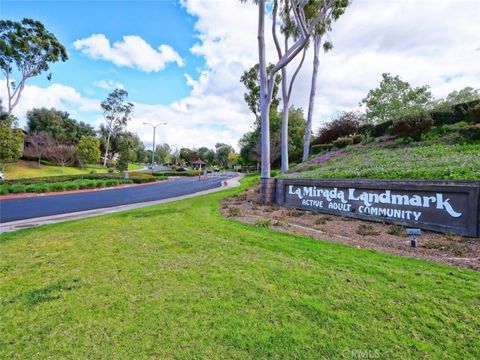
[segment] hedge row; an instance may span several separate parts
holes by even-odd
[[[114,179],[120,180],[124,179],[124,175],[120,173],[104,173],[100,174],[68,175],[64,175],[41,177],[30,178],[12,179],[7,179],[2,182],[3,185],[12,185],[17,184],[26,185],[48,183],[53,183],[70,181],[81,180],[91,180]],[[144,177],[152,178],[152,176],[157,177],[164,177],[168,176],[164,173],[154,173],[156,174],[141,172],[129,172],[129,179],[136,178],[146,178]]]
[[[130,180],[106,179],[101,180],[87,180],[46,183],[29,184],[29,185],[22,184],[4,185],[0,185],[0,195],[10,194],[27,193],[61,192],[82,189],[88,189],[110,187],[126,183],[130,183],[134,182]]]
[[[55,192],[72,191],[70,190],[87,189],[100,188],[116,186],[122,184],[131,184],[133,183],[138,184],[156,181],[166,179],[164,176],[155,176],[150,175],[146,176],[139,176],[131,177],[127,180],[121,179],[91,179],[77,180],[58,182],[23,184],[19,183],[10,185],[4,184],[0,185],[0,195],[23,193],[36,193]]]
[[[188,171],[162,171],[152,172],[151,174],[154,176],[188,176],[186,177],[196,176],[200,175],[200,171],[196,170],[190,170]]]

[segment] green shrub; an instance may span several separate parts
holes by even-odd
[[[89,174],[96,175],[97,174],[96,169],[95,171],[94,169],[90,171]]]
[[[351,137],[341,137],[343,138],[339,138],[333,142],[333,145],[337,148],[339,149],[347,147],[348,145],[352,145],[353,143],[353,141]]]
[[[158,176],[156,175],[163,176],[198,176],[200,173],[200,171],[196,170],[190,170],[188,171],[167,171],[146,173],[146,174],[150,174],[154,176]]]
[[[157,178],[153,177],[154,176],[145,177],[141,176],[143,177],[130,177],[129,179],[133,181],[135,184],[139,184],[156,181]]]
[[[334,145],[331,143],[327,143],[329,144],[321,144],[313,145],[311,148],[311,153],[313,154],[317,154],[330,151],[334,149]]]
[[[371,124],[364,124],[358,128],[358,133],[363,135],[366,136],[373,136],[374,132],[375,126]]]
[[[38,191],[38,187],[40,186],[36,185],[29,185],[27,186],[26,187],[25,192],[30,193],[37,193]]]
[[[387,231],[388,234],[398,236],[405,236],[405,227],[400,225],[394,224],[395,225],[390,225]]]
[[[19,193],[24,193],[26,190],[26,186],[24,185],[12,185],[10,188],[10,193],[16,194]]]
[[[480,141],[480,123],[478,124],[469,126],[459,129],[459,133],[461,137],[469,141],[471,141],[475,142]]]
[[[271,226],[271,220],[267,218],[259,218],[254,224],[255,227],[263,228],[267,228]]]
[[[54,184],[50,184],[50,190],[54,192],[60,192],[65,190],[65,184],[61,183],[52,183]]]
[[[110,169],[111,168],[115,168],[116,166],[116,161],[114,160],[107,160],[106,165],[106,167]]]
[[[25,185],[45,183],[53,183],[69,181],[80,180],[94,179],[113,178],[119,178],[122,176],[119,174],[86,174],[82,175],[81,174],[77,175],[66,175],[52,176],[31,178],[19,179],[8,179],[3,182],[3,184],[7,184],[11,185],[16,184],[21,184]]]
[[[476,124],[480,124],[480,103],[478,103],[469,110],[465,115],[465,120],[471,123]]]
[[[44,193],[49,192],[49,186],[44,184],[38,184],[40,185],[35,185],[36,187],[37,193]]]
[[[9,194],[9,189],[7,187],[1,186],[0,187],[0,195],[5,195]]]
[[[375,236],[380,235],[380,232],[376,230],[375,229],[372,224],[361,224],[357,229],[356,233],[363,236]]]
[[[120,183],[118,182],[120,181],[113,179],[109,180],[106,180],[104,183],[105,187],[111,187],[116,186]]]
[[[409,114],[406,114],[399,119],[394,122],[392,129],[393,134],[405,138],[410,138],[416,141],[421,140],[422,135],[426,133],[432,128],[433,122],[431,116],[426,112],[413,112]]]
[[[82,182],[78,184],[79,188],[79,189],[84,190],[82,189],[87,189],[87,184],[84,182]]]
[[[362,142],[364,138],[364,136],[360,134],[356,134],[352,136],[351,135],[352,143],[354,144],[358,144]]]
[[[76,190],[79,188],[79,184],[76,182],[67,182],[69,183],[65,183],[64,187],[65,191],[69,191]]]
[[[441,110],[432,110],[430,114],[434,124],[436,127],[447,125],[453,123],[455,118],[453,110],[443,109]]]
[[[377,137],[383,136],[389,133],[390,130],[393,124],[393,120],[389,120],[378,124],[374,126],[372,136]]]

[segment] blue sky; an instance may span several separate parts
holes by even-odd
[[[194,28],[195,20],[175,1],[35,1],[1,0],[1,17],[14,20],[20,20],[24,17],[30,17],[41,21],[66,47],[69,55],[69,60],[64,63],[57,63],[51,66],[54,81],[73,87],[88,96],[103,97],[109,92],[92,85],[97,81],[107,79],[122,83],[129,92],[131,100],[151,104],[169,104],[188,95],[191,89],[186,83],[183,74],[187,73],[194,78],[199,77],[198,69],[204,68],[204,58],[192,54],[189,50],[197,40]],[[73,47],[74,41],[88,37],[93,34],[103,34],[112,42],[121,41],[124,35],[138,35],[154,48],[162,44],[171,45],[184,60],[185,65],[181,67],[175,64],[169,64],[163,71],[146,73],[137,69],[116,66],[107,61],[89,58]],[[49,86],[45,76],[30,79],[29,84]]]
[[[172,145],[194,147],[211,146],[223,141],[236,147],[243,134],[251,129],[254,118],[244,101],[244,89],[239,79],[243,72],[257,62],[257,9],[251,0],[243,4],[238,0],[154,0],[144,1],[0,0],[0,18],[16,20],[27,17],[40,20],[67,48],[70,59],[52,66],[53,78],[49,83],[43,75],[28,81],[20,102],[14,112],[24,126],[26,112],[36,107],[56,108],[70,113],[73,118],[99,126],[103,120],[99,104],[115,86],[124,86],[135,105],[134,117],[127,126],[128,130],[136,132],[148,147],[152,143],[151,129],[142,124],[167,121],[168,125],[158,131],[157,143],[166,142]],[[335,25],[329,36],[335,47],[327,54],[321,54],[313,122],[315,130],[342,110],[358,110],[358,104],[369,90],[377,86],[384,72],[399,76],[414,86],[429,85],[435,98],[442,98],[452,91],[469,86],[480,89],[480,39],[480,0],[355,0]],[[291,105],[307,109],[312,67],[311,49],[293,87]],[[276,62],[276,53],[268,30],[266,36],[268,62]],[[0,80],[0,97],[5,97],[6,89]]]

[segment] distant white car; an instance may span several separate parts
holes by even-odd
[[[0,181],[3,181],[4,179],[4,175],[2,171],[0,171]]]

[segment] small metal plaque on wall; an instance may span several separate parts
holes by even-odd
[[[313,180],[291,179],[277,179],[275,199],[278,205],[317,212],[333,214],[360,219],[392,223],[442,232],[448,232],[473,237],[480,237],[479,220],[480,182],[411,181],[339,180]]]

